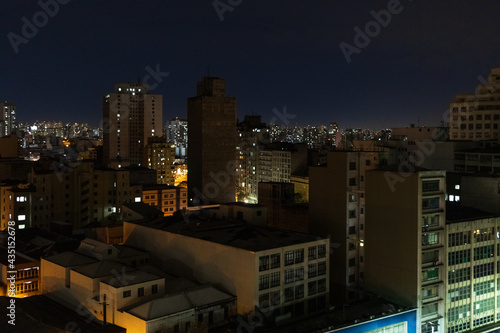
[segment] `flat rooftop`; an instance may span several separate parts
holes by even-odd
[[[325,239],[325,237],[320,237],[268,227],[257,226],[245,223],[239,220],[221,219],[204,219],[192,214],[185,218],[181,217],[166,217],[168,218],[145,221],[129,222],[152,228],[199,239],[254,252],[288,246]]]
[[[447,200],[446,205],[446,223],[456,223],[460,222],[477,220],[482,219],[499,217],[500,215],[492,213],[469,207],[463,206],[457,203],[453,202],[448,202]]]

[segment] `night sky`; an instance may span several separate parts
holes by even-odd
[[[438,125],[455,94],[461,92],[473,92],[481,76],[486,77],[492,67],[500,66],[500,2],[475,0],[409,1],[351,1],[319,0],[311,1],[221,0],[214,3],[229,10],[219,15],[212,1],[180,0],[105,0],[64,0],[53,17],[41,15],[42,8],[36,1],[2,0],[0,5],[1,47],[0,98],[17,104],[18,119],[22,121],[47,120],[82,121],[98,124],[100,120],[102,96],[112,91],[115,82],[137,82],[156,69],[170,74],[159,77],[161,81],[152,92],[164,95],[164,120],[177,116],[186,117],[186,98],[195,95],[197,81],[207,74],[225,78],[229,95],[237,98],[239,119],[245,114],[262,114],[265,122],[274,117],[273,108],[282,111],[285,106],[291,123],[314,125],[336,121],[341,128],[356,127],[377,128],[408,125],[420,121],[420,125]],[[370,23],[370,41],[351,54],[348,64],[339,45],[344,42],[355,47],[355,26],[365,32],[365,24],[375,20],[371,12],[389,9],[393,12],[383,25]],[[33,23],[35,17],[39,25],[37,33],[24,38],[22,28],[26,21]],[[14,48],[9,38],[19,43]],[[278,116],[276,123],[284,123]]]

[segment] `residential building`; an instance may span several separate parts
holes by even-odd
[[[16,113],[16,104],[6,101],[2,101],[0,104],[0,137],[12,135],[11,134],[15,133],[17,128]]]
[[[166,121],[164,131],[165,137],[168,142],[172,142],[175,146],[175,155],[185,159],[188,146],[188,124],[187,120],[177,117]]]
[[[500,67],[493,68],[486,79],[482,78],[474,93],[460,94],[456,95],[455,101],[450,103],[450,140],[470,140],[474,141],[487,140],[498,140],[500,131],[499,127],[500,117]]]
[[[366,289],[376,293],[382,297],[398,304],[417,308],[417,332],[427,333],[444,332],[446,313],[446,226],[445,221],[446,207],[445,202],[446,176],[444,171],[430,171],[402,165],[395,165],[366,172],[366,190],[365,206],[366,210],[364,234],[364,285]]]
[[[167,142],[164,137],[151,137],[147,139],[147,144],[145,148],[144,166],[157,171],[157,177],[156,184],[175,185],[175,168],[174,164],[175,160],[175,146],[173,143]]]
[[[197,83],[197,96],[188,98],[187,112],[189,127],[188,135],[189,139],[188,183],[189,197],[193,204],[197,205],[212,202],[235,202],[236,139],[236,98],[226,96],[226,86],[224,78],[205,77]]]
[[[145,146],[149,137],[160,136],[162,133],[162,96],[149,94],[149,87],[143,84],[117,83],[115,87],[114,91],[103,97],[103,130],[104,162],[106,166],[117,167],[132,165],[139,165],[143,163],[144,151]]]
[[[124,221],[124,237],[126,245],[136,247],[146,251],[155,251],[158,261],[156,266],[175,271],[179,274],[202,283],[211,283],[215,287],[237,297],[238,314],[246,314],[256,311],[272,310],[266,320],[279,323],[284,321],[297,319],[324,311],[328,303],[328,280],[330,275],[329,256],[329,239],[242,223],[235,220],[211,218],[203,218],[193,214],[175,219],[143,221],[139,223]]]
[[[111,225],[122,220],[121,204],[141,201],[142,193],[140,185],[130,185],[129,171],[125,170],[103,169],[94,169],[93,163],[89,161],[80,161],[71,167],[54,162],[51,169],[47,170],[34,169],[31,174],[29,182],[4,181],[0,186],[0,207],[2,211],[0,229],[5,229],[8,221],[15,220],[19,228],[29,228],[36,227],[48,229],[51,221],[62,221],[69,222],[74,229],[79,229],[92,222],[98,222],[104,225]]]
[[[171,216],[176,212],[185,210],[187,207],[187,189],[178,186],[162,185],[144,185],[142,193],[142,201],[147,204],[163,212],[164,216]]]
[[[14,247],[5,248],[7,247],[0,246],[0,296],[5,296],[13,298],[22,298],[40,294],[40,261],[22,254],[19,251],[15,252],[14,257],[10,256]],[[15,269],[12,269],[12,265],[14,265]],[[14,275],[14,279],[10,278]],[[11,288],[11,283],[14,284]]]
[[[364,285],[364,272],[365,250],[364,245],[366,224],[370,222],[366,218],[367,207],[365,207],[366,181],[367,172],[381,166],[387,165],[391,158],[388,152],[378,151],[336,151],[327,153],[327,166],[310,167],[309,174],[309,229],[311,233],[323,236],[330,236],[335,249],[330,258],[330,265],[337,268],[336,274],[332,276],[330,281],[331,301],[339,303],[355,299],[363,295],[355,291]]]

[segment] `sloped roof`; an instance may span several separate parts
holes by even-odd
[[[199,286],[184,291],[189,300],[195,307],[199,307],[207,305],[216,303],[234,298],[234,296],[219,290],[208,284]]]

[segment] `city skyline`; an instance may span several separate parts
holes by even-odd
[[[262,114],[264,123],[273,119],[279,124],[317,125],[336,121],[341,128],[380,128],[406,126],[411,123],[438,126],[456,93],[474,91],[493,67],[499,66],[500,36],[485,33],[498,30],[500,6],[492,2],[482,2],[480,7],[471,1],[433,3],[402,1],[303,3],[274,3],[233,1],[231,6],[223,0],[194,5],[181,2],[162,3],[121,1],[119,7],[113,2],[95,4],[53,0],[45,2],[45,7],[37,3],[5,2],[3,49],[5,54],[0,61],[5,79],[1,99],[17,104],[18,120],[28,122],[44,119],[59,119],[63,121],[83,121],[98,125],[101,120],[101,99],[117,82],[148,82],[153,93],[164,95],[163,119],[186,118],[186,98],[195,94],[193,86],[204,74],[226,79],[228,95],[238,98],[238,119],[247,114]]]

